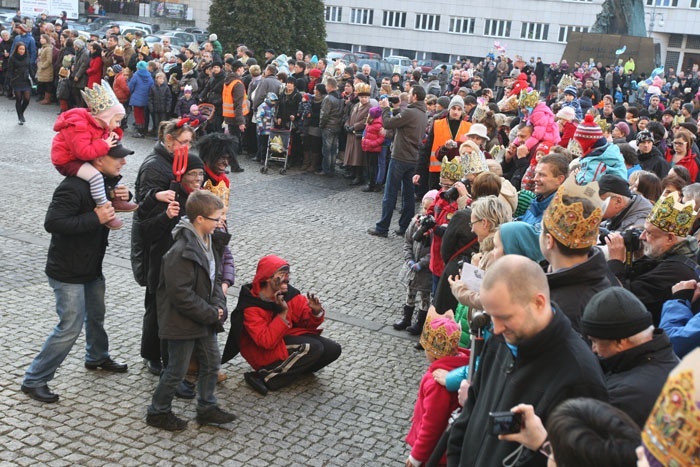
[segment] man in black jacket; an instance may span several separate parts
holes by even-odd
[[[68,354],[80,334],[84,324],[86,332],[86,344],[85,367],[90,370],[100,369],[110,372],[127,372],[127,365],[113,361],[109,354],[108,338],[104,328],[105,306],[105,279],[102,273],[102,263],[106,250],[109,231],[105,224],[116,216],[110,202],[97,207],[91,195],[89,183],[76,177],[66,177],[55,191],[45,219],[45,229],[52,234],[45,271],[56,298],[56,311],[59,321],[26,372],[21,390],[37,401],[50,403],[58,400],[59,396],[51,392],[47,384]],[[104,175],[106,185],[114,187],[119,180],[121,168],[126,162],[124,158],[134,152],[119,145],[111,149],[107,155],[90,162]],[[121,185],[115,188],[115,195],[123,199],[129,199],[130,195],[125,186]]]
[[[489,412],[508,411],[519,403],[532,404],[536,414],[546,423],[550,413],[561,401],[578,397],[589,397],[606,401],[607,393],[600,367],[593,354],[582,339],[573,330],[565,315],[550,304],[549,289],[544,272],[536,263],[522,256],[508,255],[495,262],[486,272],[481,287],[481,299],[485,309],[492,318],[494,335],[485,344],[479,365],[462,412],[452,426],[447,448],[447,461],[449,466],[501,467],[504,459],[518,448],[518,444],[502,441],[488,432]],[[525,449],[521,454],[519,465],[544,466],[548,460],[537,452]]]
[[[615,287],[596,294],[585,307],[581,322],[582,331],[591,341],[593,351],[600,357],[600,363],[605,374],[605,380],[611,403],[629,415],[640,427],[644,426],[669,373],[680,362],[673,351],[669,338],[662,329],[654,329],[651,315],[640,300],[630,292],[620,287]]]

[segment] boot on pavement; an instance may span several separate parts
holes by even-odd
[[[394,330],[404,330],[411,326],[414,309],[416,307],[412,306],[404,305],[403,310],[403,316],[393,324]]]
[[[424,324],[427,316],[427,310],[419,310],[417,316],[416,322],[411,326],[406,329],[410,334],[416,336],[422,334]]]

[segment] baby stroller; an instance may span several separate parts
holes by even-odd
[[[270,132],[266,154],[264,164],[260,169],[261,173],[265,174],[268,173],[269,165],[270,161],[283,163],[283,167],[278,171],[282,175],[286,174],[287,167],[291,146],[291,129],[272,128]]]
[[[200,132],[198,136],[205,135],[206,131],[207,124],[213,115],[215,111],[215,106],[212,104],[206,103],[202,103],[198,105],[200,111],[199,122],[200,120],[199,126],[196,131]]]

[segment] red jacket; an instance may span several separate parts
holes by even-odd
[[[325,313],[318,317],[314,316],[306,297],[290,286],[289,291],[293,297],[287,301],[288,310],[287,319],[289,326],[275,312],[256,306],[246,307],[243,312],[243,327],[240,340],[240,353],[251,366],[256,370],[264,366],[287,359],[289,355],[283,338],[287,335],[297,336],[307,334],[319,335],[322,331],[317,327],[324,321]]]
[[[102,59],[100,56],[91,58],[88,69],[87,69],[86,73],[88,77],[87,88],[92,89],[94,83],[100,84],[102,78],[103,66]]]
[[[563,147],[566,148],[573,137],[577,128],[577,125],[571,122],[565,122],[560,142],[558,144]]]
[[[114,76],[113,90],[119,102],[125,105],[127,104],[130,96],[130,92],[128,86],[126,78],[123,71]]]
[[[434,215],[436,227],[448,224],[454,213],[459,210],[458,202],[446,202],[439,194],[435,201],[428,210],[428,214]],[[442,237],[433,233],[431,242],[430,269],[431,273],[436,276],[441,276],[445,266],[445,261],[450,258],[442,259],[441,252]],[[441,193],[446,190],[442,188],[438,191]]]
[[[385,137],[382,133],[383,126],[382,125],[382,118],[378,117],[366,126],[365,130],[365,134],[362,139],[362,149],[367,152],[377,153],[381,152]]]
[[[673,165],[679,165],[685,167],[689,171],[691,183],[694,183],[697,179],[699,168],[697,163],[695,159],[696,154],[692,152],[691,148],[688,148],[688,154],[679,161]],[[670,163],[672,163],[674,153],[670,147],[666,149],[665,159]]]
[[[76,108],[62,113],[57,119],[53,129],[58,133],[53,139],[51,151],[51,162],[58,167],[74,161],[90,161],[106,155],[110,149],[104,139],[108,137],[110,132],[101,126],[99,122],[91,115],[88,109],[82,108]],[[122,138],[123,134],[121,128],[113,130]]]
[[[432,363],[421,379],[417,400],[415,404],[411,428],[406,438],[406,442],[412,447],[411,452],[412,457],[424,463],[428,460],[443,433],[447,427],[450,415],[459,406],[456,392],[449,392],[446,388],[435,381],[432,374],[435,369],[444,369],[448,371],[469,364],[469,358],[466,350],[460,349],[460,355],[441,358]],[[444,454],[440,464],[447,464]]]

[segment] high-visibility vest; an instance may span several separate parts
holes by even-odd
[[[232,118],[236,117],[234,106],[233,89],[236,84],[239,83],[245,87],[240,79],[236,79],[227,84],[224,84],[222,92],[222,101],[223,117]],[[249,99],[246,91],[244,89],[244,95],[242,109],[243,115],[245,116],[249,114]]]
[[[429,172],[440,172],[442,161],[438,160],[436,153],[447,141],[451,139],[456,141],[458,136],[464,135],[469,131],[471,124],[463,120],[462,120],[456,134],[453,135],[447,118],[443,118],[435,121],[433,127],[433,142],[431,150],[430,159]]]

